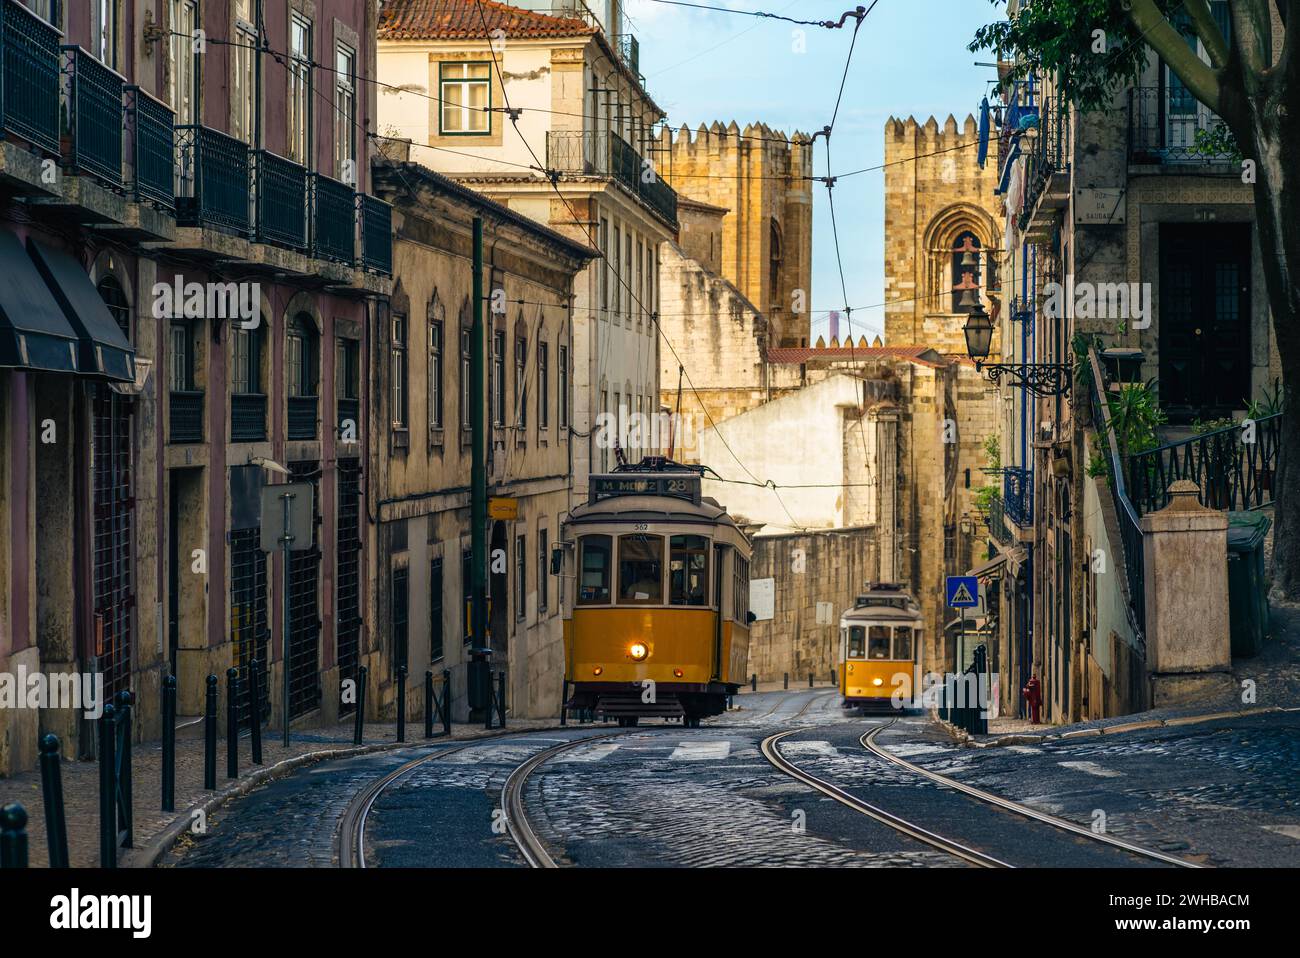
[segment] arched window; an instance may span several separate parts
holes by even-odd
[[[317,397],[317,363],[318,351],[314,324],[308,315],[300,313],[289,323],[288,334],[287,366],[288,376],[288,393],[290,397]]]
[[[773,218],[770,223],[769,287],[770,307],[774,309],[781,308],[784,296],[780,284],[781,271],[783,263],[783,242],[781,229],[777,221]]]
[[[965,231],[958,235],[953,244],[951,257],[952,269],[952,286],[967,285],[981,286],[981,247],[978,238],[971,231]],[[970,313],[973,307],[961,305],[962,292],[954,289],[952,295],[953,313]],[[974,290],[973,295],[977,301],[980,294],[979,290]],[[966,279],[968,273],[970,278],[967,283]]]
[[[264,338],[268,320],[264,314],[256,327],[249,329],[242,323],[235,323],[231,329],[231,442],[262,441],[266,439],[266,401],[263,371]]]
[[[97,284],[97,291],[128,341],[131,341],[130,328],[130,309],[125,292],[119,280],[115,276],[108,274]]]
[[[428,421],[431,429],[442,429],[444,424],[444,342],[445,310],[435,289],[428,306],[427,315],[428,326],[427,331],[427,382],[426,395],[428,406]]]

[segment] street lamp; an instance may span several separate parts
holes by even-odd
[[[1025,389],[1037,396],[1047,398],[1064,395],[1068,400],[1072,379],[1072,367],[1067,364],[1035,363],[1025,364],[988,364],[994,323],[981,305],[977,304],[968,315],[964,330],[968,355],[989,382],[998,385],[1005,376],[1011,385]]]

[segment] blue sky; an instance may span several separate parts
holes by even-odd
[[[627,16],[640,42],[640,61],[650,92],[675,126],[735,120],[740,127],[757,120],[790,134],[796,129],[810,132],[829,124],[852,30],[827,30],[766,19],[673,6],[651,0],[627,0]],[[1002,9],[984,0],[880,0],[861,29],[832,142],[832,171],[839,173],[883,163],[883,127],[889,116],[938,117],[941,125],[950,112],[960,122],[975,112],[994,71],[973,63],[992,59],[988,53],[972,54],[965,48],[978,26],[996,20]],[[854,333],[875,336],[883,321],[883,172],[875,171],[843,179],[835,186],[835,208]],[[814,183],[813,303],[816,334],[826,330],[826,310],[843,306],[825,186]],[[836,19],[860,0],[699,0],[710,5],[769,12],[806,20]],[[807,53],[794,53],[792,31],[805,29]],[[825,175],[826,161],[822,140],[818,140],[814,174]]]

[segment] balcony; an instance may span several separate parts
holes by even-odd
[[[219,227],[247,237],[251,232],[250,198],[251,186],[249,146],[239,140],[203,125],[176,126],[176,212],[179,226]]]
[[[1037,134],[1032,140],[1026,136],[1021,136],[1021,150],[1026,162],[1025,176],[1026,194],[1020,226],[1032,239],[1049,233],[1055,221],[1056,213],[1068,204],[1070,197],[1070,173],[1071,151],[1068,101],[1044,102],[1039,108]]]
[[[387,203],[373,196],[358,194],[356,198],[361,236],[361,265],[364,269],[388,275],[392,275],[392,207]]]
[[[265,441],[267,437],[266,418],[267,398],[264,394],[236,393],[231,396],[231,442],[252,442]]]
[[[276,244],[300,251],[307,250],[308,173],[305,167],[265,150],[254,152],[254,174],[257,211],[256,238],[258,242]]]
[[[290,396],[288,402],[287,439],[292,440],[315,440],[317,436],[317,422],[318,396]]]
[[[1002,500],[1006,517],[1022,528],[1032,526],[1034,521],[1033,510],[1033,496],[1032,473],[1023,467],[1009,467],[1003,470],[1003,493]]]
[[[62,46],[63,70],[68,142],[63,154],[71,171],[93,175],[114,188],[122,185],[123,128],[122,115],[125,79],[78,46]]]
[[[175,205],[174,138],[174,114],[169,108],[136,86],[129,86],[125,88],[127,132],[130,138],[134,177],[129,186],[136,200],[153,202],[167,209],[173,209]]]
[[[355,193],[350,186],[316,172],[312,178],[313,219],[312,234],[312,253],[318,258],[331,260],[351,266],[355,262],[356,251]]]
[[[1221,119],[1187,94],[1160,88],[1138,87],[1130,90],[1129,134],[1129,160],[1135,164],[1206,165],[1240,163],[1237,150]]]
[[[642,176],[647,167],[641,155],[629,144],[614,132],[552,131],[547,134],[546,168],[564,173],[612,177],[637,197],[674,231],[677,227],[677,193],[658,175]]]
[[[987,524],[991,537],[1002,546],[1010,548],[1016,544],[1016,540],[1006,523],[1004,499],[995,495],[990,499],[987,520]]]
[[[201,443],[203,439],[204,393],[200,391],[178,391],[172,390],[169,397],[169,442],[173,444],[186,444]]]
[[[0,101],[0,131],[17,135],[51,154],[58,154],[60,144],[60,32],[20,4],[6,0],[0,10],[0,81],[3,91]],[[116,120],[120,112],[120,101],[112,116]]]

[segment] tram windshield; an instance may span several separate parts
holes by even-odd
[[[705,606],[707,602],[709,541],[705,536],[689,535],[675,535],[670,537],[670,601],[672,605],[693,606]]]
[[[662,536],[640,535],[624,535],[619,538],[619,603],[634,605],[655,605],[663,603],[663,540]]]
[[[859,625],[849,628],[848,658],[860,659],[865,657],[865,629]]]
[[[581,538],[581,569],[577,603],[581,605],[609,604],[610,600],[610,579],[612,552],[612,538],[607,535],[592,535]]]
[[[868,659],[890,659],[890,626],[870,626],[868,638]]]
[[[853,626],[846,630],[846,655],[847,659],[890,660],[909,661],[913,659],[916,644],[919,640],[919,630],[911,626],[898,626],[874,625],[869,627]]]

